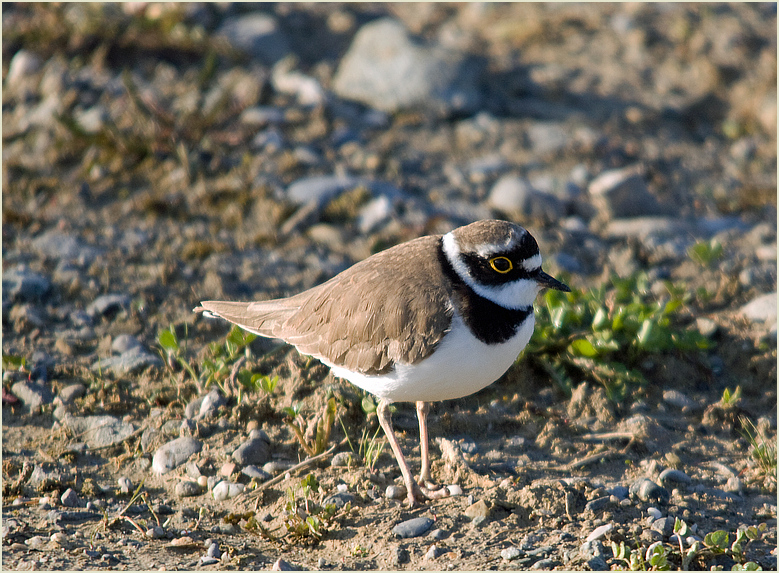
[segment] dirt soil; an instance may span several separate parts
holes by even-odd
[[[44,296],[3,300],[3,354],[28,358],[26,372],[4,368],[2,422],[2,569],[7,570],[263,570],[419,570],[616,569],[627,565],[612,555],[611,542],[645,549],[659,540],[667,548],[672,569],[680,568],[678,542],[660,519],[683,519],[700,539],[713,532],[766,526],[741,559],[776,570],[776,465],[766,472],[744,434],[746,418],[769,446],[776,443],[776,329],[745,318],[740,308],[761,293],[776,291],[776,9],[766,5],[502,5],[482,10],[472,6],[358,4],[167,7],[150,3],[140,15],[124,9],[78,9],[66,5],[3,7],[3,78],[20,48],[36,55],[35,83],[3,95],[3,272],[22,266],[51,282]],[[364,395],[317,362],[259,339],[252,343],[245,366],[280,380],[274,393],[232,394],[210,416],[193,420],[184,409],[210,390],[173,361],[117,375],[94,368],[121,335],[132,335],[154,356],[162,355],[158,333],[173,324],[187,361],[201,369],[210,344],[223,341],[229,326],[191,313],[200,299],[272,298],[307,289],[381,248],[476,219],[502,169],[568,181],[581,165],[588,176],[640,162],[652,194],[686,218],[729,217],[744,224],[722,233],[726,251],[719,263],[705,269],[685,255],[665,257],[640,239],[613,239],[583,192],[556,221],[531,212],[526,216],[555,272],[564,265],[559,253],[575,257],[580,270],[566,272],[574,289],[598,286],[626,260],[631,268],[657,271],[692,293],[705,289],[712,296],[689,306],[687,320],[705,319],[717,327],[710,352],[663,354],[641,368],[649,383],[620,403],[610,402],[596,380],[578,379],[570,396],[522,359],[497,383],[468,398],[433,404],[429,419],[435,480],[462,489],[414,510],[385,494],[403,481],[388,446],[369,467],[359,455],[379,426],[363,408]],[[501,127],[477,129],[472,116],[436,118],[416,109],[387,115],[379,129],[350,121],[366,111],[331,102],[308,108],[271,82],[271,68],[220,44],[204,44],[225,17],[255,10],[274,16],[295,54],[298,68],[330,90],[334,72],[360,25],[389,14],[429,42],[448,40],[487,60],[484,109]],[[298,179],[341,171],[390,182],[414,197],[384,226],[361,232],[357,219],[371,196],[363,187],[348,192],[309,218],[282,191]],[[336,397],[338,415],[323,458],[299,469],[288,469],[307,458],[282,410],[298,403],[312,433],[329,394]],[[270,438],[269,459],[285,467],[270,487],[243,474],[231,455],[258,428]],[[60,407],[77,416],[107,415],[132,425],[132,434],[112,445],[94,448],[62,421]],[[247,106],[282,110],[281,145],[260,145],[239,115]],[[196,438],[203,449],[163,476],[151,470],[155,450],[180,434]],[[414,405],[397,403],[392,420],[413,469],[421,464]],[[177,485],[222,476],[247,488],[239,496],[219,501],[207,490],[183,497]],[[319,534],[288,532],[338,491],[349,503],[321,522]],[[45,254],[37,239],[52,231],[76,238],[84,261]],[[690,569],[732,568],[734,553],[704,550],[689,563]],[[534,147],[532,136],[552,123],[563,125],[567,140],[556,149]],[[40,382],[50,397],[32,408],[11,390],[21,381]],[[394,526],[418,516],[434,520],[427,532],[401,539]],[[73,126],[98,105],[112,123],[93,132]],[[58,91],[60,120],[40,120],[47,87]],[[86,312],[93,300],[116,292],[128,299],[109,312]],[[473,162],[498,151],[511,159],[499,171],[477,170]],[[561,229],[561,218],[583,220],[591,238],[580,241]],[[642,477],[664,488],[648,495],[632,490]],[[334,144],[336,135],[353,126],[359,143]],[[722,404],[723,392],[741,387],[741,399],[733,405]],[[513,100],[535,101],[526,115],[510,111]],[[220,81],[237,92],[227,104],[218,98]],[[320,485],[305,498],[302,480],[311,474]],[[352,451],[351,464],[331,465],[336,453]],[[71,401],[62,396],[76,384],[82,391]],[[300,217],[289,233],[279,232],[292,217]],[[61,499],[69,488],[78,496],[72,504]],[[125,68],[140,85],[134,95]]]

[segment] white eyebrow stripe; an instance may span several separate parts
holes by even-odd
[[[537,254],[521,262],[521,266],[527,271],[534,271],[540,268],[542,264],[542,258],[540,254]]]

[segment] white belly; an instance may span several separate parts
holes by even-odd
[[[432,355],[416,365],[397,365],[393,371],[385,375],[373,376],[358,374],[329,364],[334,375],[344,378],[368,392],[391,402],[400,401],[438,401],[458,398],[475,393],[498,379],[514,362],[531,337],[534,327],[534,316],[532,312],[518,330],[514,337],[502,344],[486,344],[477,339],[470,331],[459,316],[455,315],[450,331],[442,340]]]

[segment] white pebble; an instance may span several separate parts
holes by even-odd
[[[389,485],[386,489],[385,493],[385,497],[389,499],[402,499],[406,497],[406,490],[404,486]]]
[[[662,512],[658,509],[654,507],[649,507],[648,509],[647,507],[647,512],[652,518],[656,519],[660,519],[662,516]]]
[[[447,485],[446,488],[448,491],[450,496],[458,496],[463,495],[463,491],[461,487],[457,484]]]

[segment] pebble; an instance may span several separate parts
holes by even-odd
[[[585,506],[585,510],[593,511],[594,512],[599,511],[607,507],[610,503],[610,496],[605,496],[589,501]]]
[[[438,548],[437,545],[434,544],[429,547],[423,558],[424,561],[434,560],[441,555],[444,551]]]
[[[663,393],[663,401],[677,408],[694,408],[698,405],[691,399],[683,393],[677,390],[665,390]]]
[[[197,415],[195,419],[216,417],[219,407],[226,405],[227,401],[217,389],[213,388],[209,393],[204,396]]]
[[[268,480],[272,478],[272,475],[268,473],[254,465],[246,465],[241,471],[242,474],[245,475],[251,479],[254,479],[263,482]]]
[[[56,532],[51,535],[50,539],[54,542],[61,545],[65,543],[67,541],[68,537],[65,533],[61,532]]]
[[[605,551],[602,542],[597,539],[586,541],[579,547],[579,556],[586,561],[590,569],[594,571],[608,571],[609,569],[605,557]]]
[[[269,474],[273,475],[281,473],[286,471],[294,465],[288,461],[284,461],[276,460],[267,463],[263,465],[262,469]]]
[[[659,482],[664,486],[668,486],[674,484],[682,484],[687,485],[692,483],[692,479],[687,474],[680,470],[668,468],[661,472],[658,478]]]
[[[359,179],[355,177],[336,175],[323,175],[302,178],[295,181],[286,189],[286,197],[291,201],[299,205],[303,205],[311,203],[316,203],[322,205],[330,201],[344,191],[358,187],[361,183]]]
[[[132,483],[130,479],[124,476],[118,478],[117,483],[119,487],[121,494],[129,494],[133,489]]]
[[[441,529],[436,529],[432,530],[428,536],[432,539],[439,541],[443,540],[449,537],[449,533]]]
[[[15,396],[27,407],[31,410],[35,410],[46,404],[52,403],[54,398],[49,386],[41,382],[35,382],[27,380],[23,380],[15,383],[11,386],[11,393]]]
[[[89,265],[101,252],[100,250],[83,244],[76,238],[62,233],[56,230],[50,230],[35,238],[32,242],[33,249],[43,256],[54,259],[74,261],[83,266]]]
[[[301,106],[310,107],[320,106],[326,101],[325,92],[320,83],[316,78],[305,74],[294,68],[297,62],[293,56],[279,61],[274,67],[271,77],[272,85],[277,92],[294,96]]]
[[[120,355],[100,359],[92,365],[91,370],[96,372],[109,371],[118,377],[125,376],[138,372],[148,367],[154,367],[161,368],[164,364],[159,356],[148,352],[141,347],[136,347],[127,351]]]
[[[221,481],[213,488],[212,493],[214,500],[219,501],[224,501],[227,499],[235,497],[244,490],[244,485],[242,484],[225,481]]]
[[[347,467],[351,465],[353,461],[353,456],[351,452],[339,452],[332,457],[331,463],[331,467]]]
[[[652,519],[658,519],[662,516],[662,512],[658,509],[654,507],[649,507],[648,509],[647,507],[647,512]]]
[[[35,73],[40,69],[42,62],[39,56],[29,50],[19,49],[10,60],[5,82],[7,88],[15,88],[24,80]]]
[[[66,413],[58,420],[61,424],[77,435],[91,448],[101,448],[121,442],[132,434],[135,430],[133,424],[122,421],[112,416],[105,415],[78,417]],[[57,413],[55,410],[55,418]]]
[[[593,203],[599,211],[601,215],[605,215],[610,219],[658,216],[665,214],[655,197],[649,192],[643,177],[636,168],[631,167],[606,171],[597,176],[589,183],[588,190]]]
[[[48,539],[43,536],[37,535],[25,540],[24,544],[28,546],[36,549],[41,547],[47,543]]]
[[[613,529],[614,526],[613,523],[607,523],[596,528],[588,535],[585,541],[590,542],[601,539],[602,538]]]
[[[479,500],[474,503],[464,510],[463,514],[472,520],[474,520],[479,517],[484,518],[488,518],[491,512],[490,508],[484,500]]]
[[[295,571],[300,570],[290,563],[281,558],[280,558],[273,564],[272,569],[274,571]]]
[[[752,322],[759,322],[769,324],[775,324],[777,317],[777,292],[774,292],[758,296],[745,305],[741,307],[740,311],[746,318]]]
[[[411,538],[421,536],[430,529],[434,522],[432,519],[425,517],[417,517],[397,524],[392,530],[395,535],[402,538]]]
[[[666,516],[656,519],[650,524],[650,528],[666,537],[670,536],[673,532],[674,522],[675,524],[675,518]]]
[[[219,545],[215,542],[213,542],[208,546],[207,553],[207,557],[215,559],[220,559],[221,553],[219,549]]]
[[[253,12],[239,16],[230,17],[225,20],[216,33],[217,36],[225,39],[235,48],[244,52],[270,66],[276,63],[290,53],[290,48],[286,37],[280,28],[275,17],[261,12]]]
[[[501,550],[500,554],[503,559],[507,561],[511,561],[521,556],[522,552],[518,547],[512,546]]]
[[[20,302],[24,301],[33,302],[39,301],[49,292],[51,285],[49,279],[40,274],[32,272],[23,267],[21,267],[4,272],[2,278],[2,291],[3,301],[8,300],[16,302]]]
[[[60,500],[63,506],[68,507],[80,507],[81,503],[79,498],[77,494],[72,488],[68,488],[61,496]]]
[[[322,504],[324,506],[331,504],[335,504],[336,508],[341,509],[348,503],[355,504],[356,498],[352,493],[346,492],[338,492],[333,494],[329,495],[323,499]]]
[[[97,297],[86,309],[87,314],[93,317],[111,315],[122,310],[129,310],[131,299],[128,295],[122,294],[108,294]]]
[[[455,112],[467,113],[478,108],[482,99],[476,81],[481,71],[478,64],[472,63],[461,53],[443,46],[423,44],[411,38],[402,23],[386,16],[363,25],[354,37],[351,46],[341,60],[333,80],[333,90],[339,96],[345,99],[358,101],[379,110],[389,113],[416,107],[424,107],[435,113],[446,115]]]
[[[146,530],[145,534],[147,538],[152,539],[160,539],[166,535],[162,527],[158,526],[154,526]]]
[[[670,494],[667,489],[658,485],[648,478],[640,478],[632,483],[629,489],[631,495],[636,495],[641,501],[655,501],[665,503],[669,502]]]
[[[80,383],[74,383],[63,387],[59,392],[58,395],[59,400],[64,404],[71,404],[77,399],[83,397],[86,393],[86,386]]]
[[[175,495],[180,498],[197,496],[204,490],[199,483],[195,481],[183,480],[176,484],[175,491]]]
[[[191,437],[181,437],[167,443],[158,449],[153,456],[152,469],[155,473],[164,474],[170,471],[185,462],[193,455],[201,450],[202,446],[201,442]]]
[[[463,492],[462,487],[456,484],[451,484],[453,485],[444,486],[446,487],[448,491],[450,496],[458,496],[463,495]]]
[[[239,464],[243,466],[248,465],[260,465],[265,463],[268,459],[270,455],[270,447],[269,438],[263,433],[262,437],[256,438],[252,438],[242,443],[232,454],[232,458]]]
[[[116,353],[121,354],[128,351],[142,346],[140,341],[134,336],[126,334],[121,334],[114,338],[111,345],[111,349]]]
[[[385,491],[385,497],[389,499],[401,500],[406,498],[407,492],[405,486],[389,485]]]

